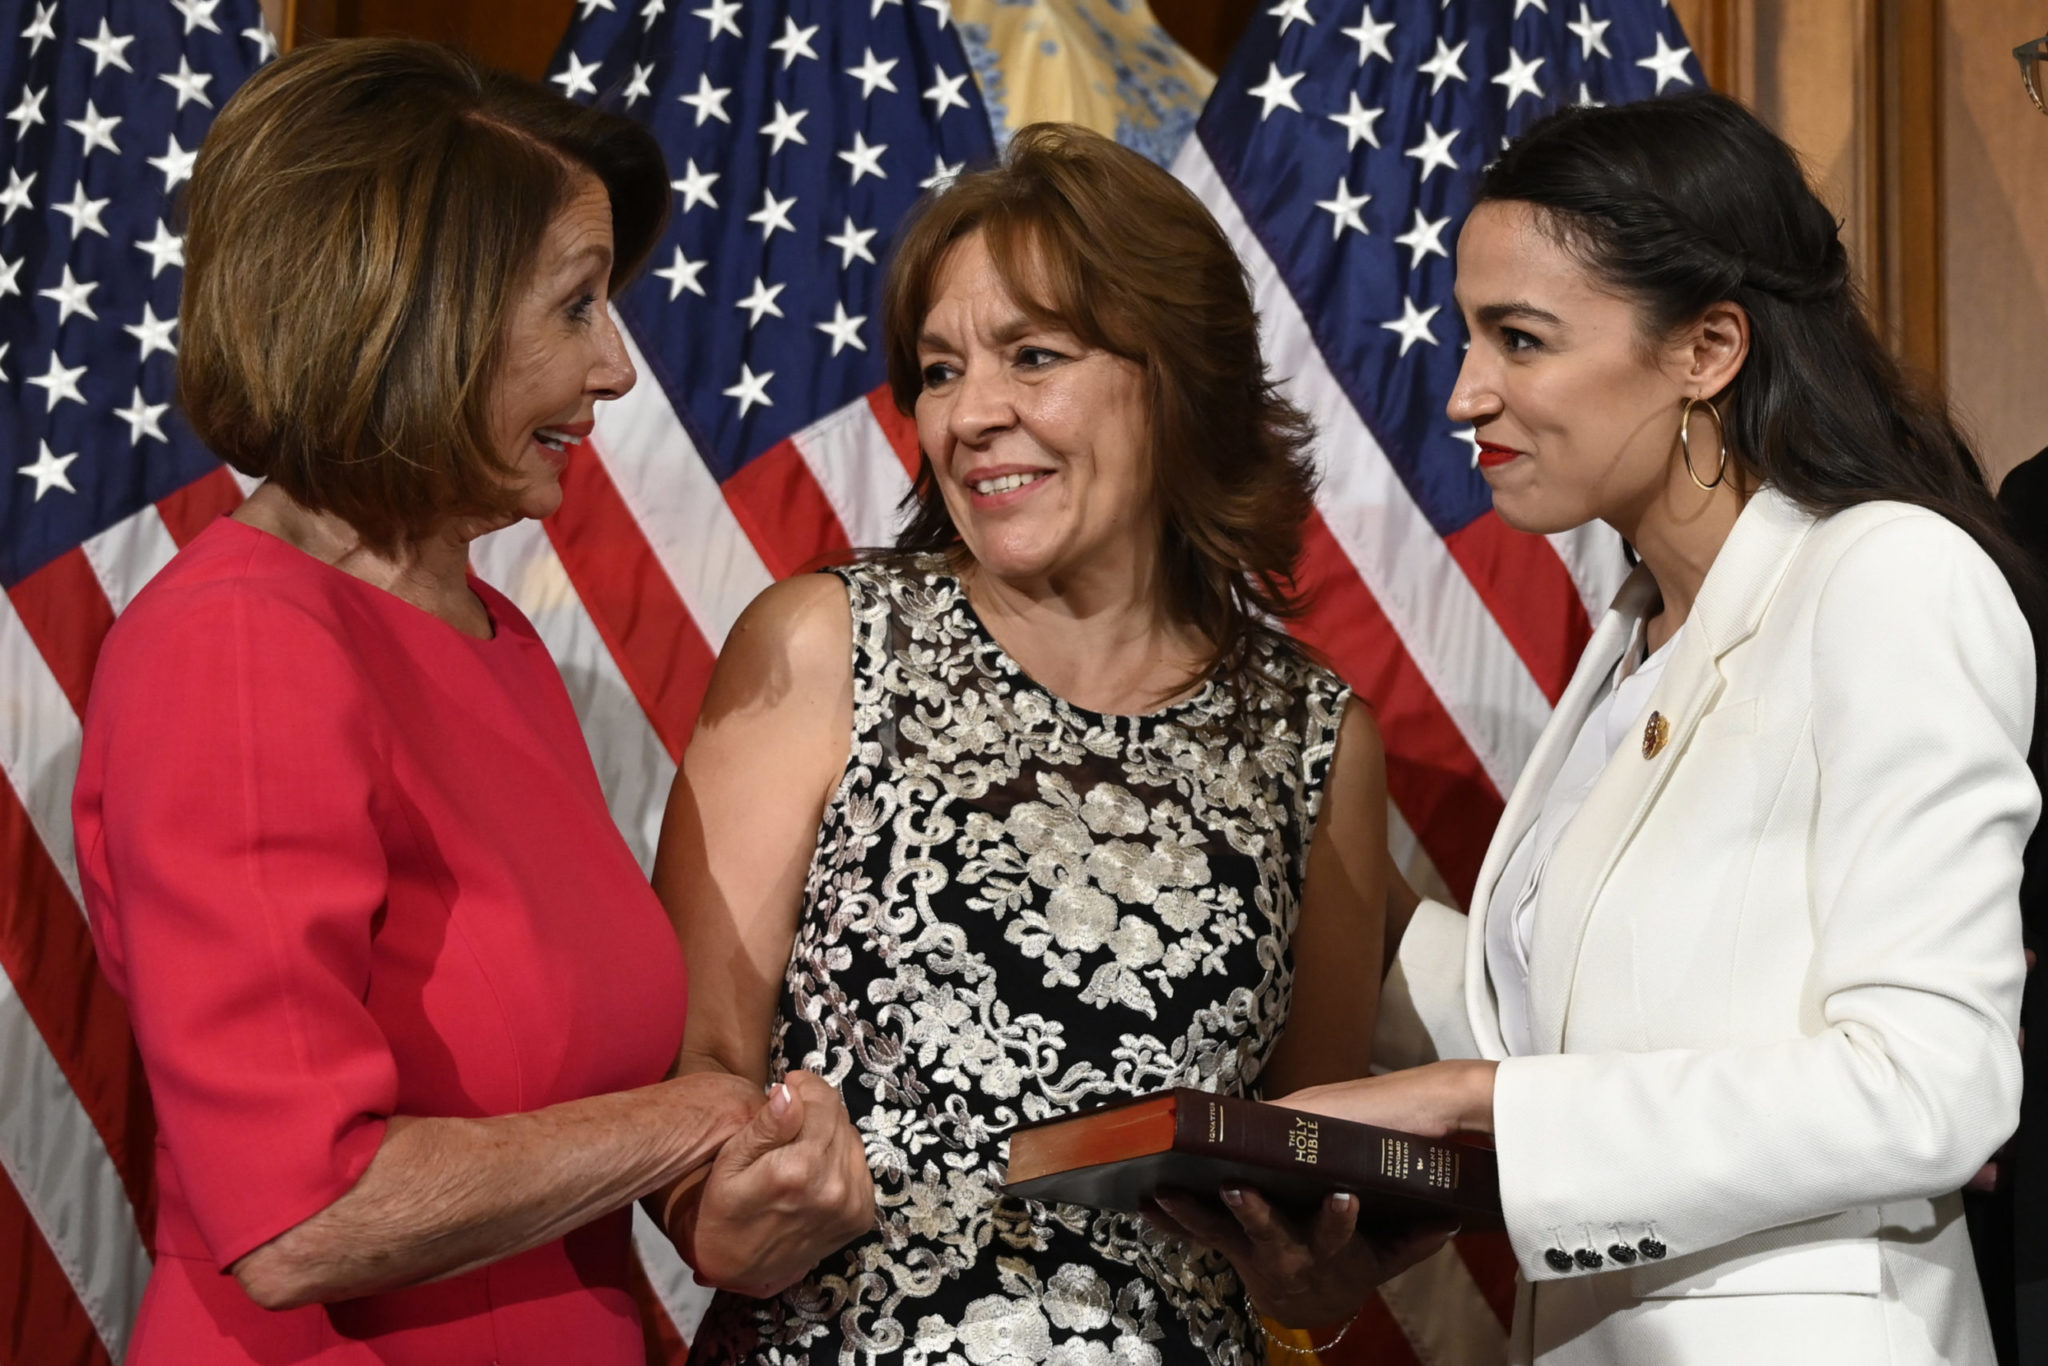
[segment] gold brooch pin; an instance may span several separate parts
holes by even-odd
[[[1654,758],[1665,746],[1669,738],[1669,724],[1660,712],[1653,711],[1649,716],[1642,739],[1642,754],[1645,759]]]

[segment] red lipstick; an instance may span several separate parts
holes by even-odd
[[[1493,468],[1501,466],[1521,457],[1524,453],[1516,449],[1495,443],[1480,441],[1478,445],[1477,464],[1483,468]]]

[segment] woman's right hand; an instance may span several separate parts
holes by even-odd
[[[1223,1209],[1187,1192],[1161,1191],[1144,1216],[1164,1233],[1217,1249],[1232,1263],[1257,1311],[1277,1322],[1324,1338],[1354,1320],[1371,1290],[1437,1251],[1456,1230],[1450,1226],[1361,1227],[1358,1223],[1359,1203],[1354,1195],[1338,1194],[1326,1199],[1306,1226],[1275,1209],[1254,1190],[1222,1190]]]
[[[875,1191],[861,1139],[836,1089],[812,1073],[795,1071],[776,1087],[750,1123],[725,1143],[701,1187],[683,1198],[684,1207],[677,1212],[675,1239],[703,1284],[757,1297],[772,1295],[801,1279],[819,1260],[875,1226]]]

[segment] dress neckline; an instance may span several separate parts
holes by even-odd
[[[361,592],[374,595],[371,601],[394,604],[404,610],[398,615],[416,617],[445,631],[448,635],[477,647],[490,647],[507,636],[506,624],[492,603],[487,585],[472,572],[466,573],[466,582],[483,608],[491,630],[489,637],[477,637],[462,630],[445,619],[389,590],[369,582],[319,558],[280,536],[224,513],[215,523],[236,528],[230,534],[255,536],[282,549],[311,567],[315,576],[331,576],[352,585]]]
[[[1193,691],[1150,711],[1130,713],[1101,712],[1071,701],[1032,676],[999,641],[975,608],[962,580],[941,557],[934,557],[927,571],[933,579],[945,584],[976,635],[992,653],[1004,669],[1069,712],[1111,725],[1170,719],[1180,712],[1206,708],[1211,704],[1222,682],[1213,669]]]

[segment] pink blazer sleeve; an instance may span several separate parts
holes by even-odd
[[[206,1247],[221,1268],[330,1204],[355,1184],[379,1145],[398,1090],[390,1046],[366,1007],[374,923],[385,897],[387,867],[379,804],[380,744],[377,700],[367,696],[342,640],[297,608],[236,584],[204,584],[167,594],[124,620],[107,643],[91,699],[74,813],[85,898],[106,970],[126,995],[164,1141]]]

